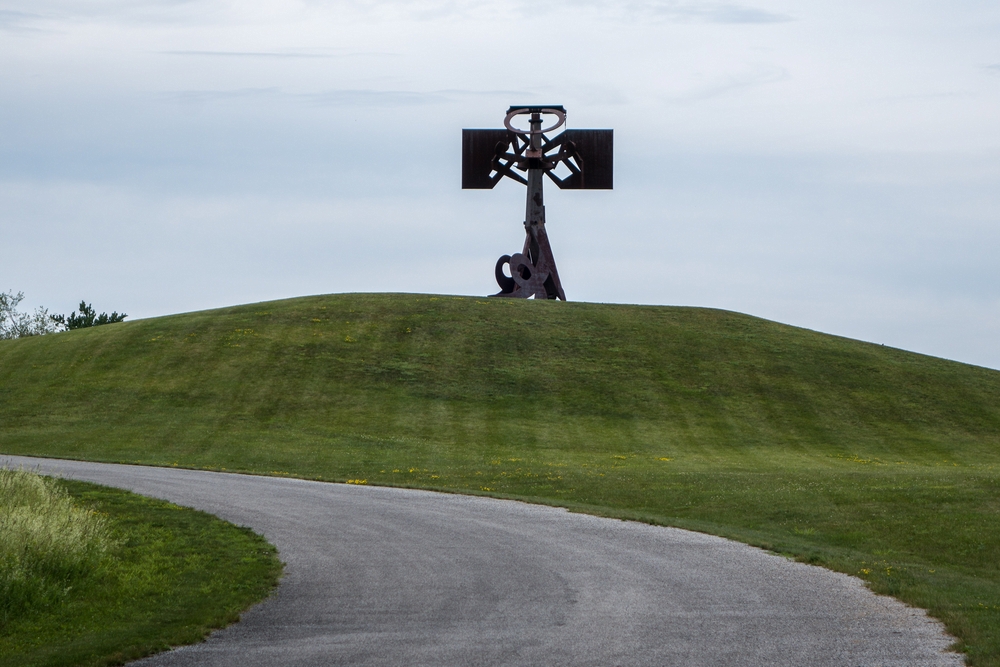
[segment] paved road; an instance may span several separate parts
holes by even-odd
[[[180,648],[133,664],[144,667],[389,665],[416,666],[572,665],[601,667],[655,665],[902,667],[963,664],[959,656],[943,651],[951,643],[938,623],[892,599],[873,595],[856,579],[787,560],[744,545],[697,533],[593,517],[523,503],[418,491],[195,471],[0,456],[0,463],[116,486],[205,510],[238,524],[250,526],[276,545],[288,567],[278,593],[202,644]]]

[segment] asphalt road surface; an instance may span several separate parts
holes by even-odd
[[[179,648],[132,664],[145,667],[220,666],[244,667],[357,665],[448,666],[536,665],[541,666],[809,666],[864,667],[962,665],[960,656],[945,651],[952,639],[921,611],[870,593],[858,579],[791,561],[738,543],[693,532],[600,518],[516,502],[419,491],[185,470],[36,459],[0,455],[0,463],[122,488],[204,510],[257,531],[278,547],[287,571],[275,595],[244,614],[241,622],[214,634],[202,644]]]

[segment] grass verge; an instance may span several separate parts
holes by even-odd
[[[81,482],[52,480],[21,471],[0,470],[0,529],[4,537],[0,550],[0,584],[6,597],[0,600],[0,664],[20,667],[97,666],[121,664],[177,645],[198,641],[214,629],[238,620],[240,612],[269,594],[282,570],[274,549],[260,536],[204,513],[122,491]]]
[[[974,666],[1000,664],[1000,372],[790,327],[740,314],[706,309],[539,302],[412,295],[336,295],[287,300],[127,323],[0,343],[0,452],[192,467],[495,495],[569,507],[581,511],[695,529],[734,538],[862,577],[875,589],[926,609],[945,622]]]

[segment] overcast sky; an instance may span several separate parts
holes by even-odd
[[[575,2],[176,0],[0,0],[0,290],[25,291],[25,304],[68,313],[82,299],[135,318],[309,294],[361,291],[396,291],[483,295],[498,291],[492,271],[497,256],[521,250],[524,187],[509,181],[488,192],[460,190],[461,128],[499,127],[509,104],[565,104],[569,127],[615,129],[615,191],[546,191],[548,230],[564,287],[570,300],[715,307],[1000,369],[1000,4],[983,2],[695,2],[579,0]]]

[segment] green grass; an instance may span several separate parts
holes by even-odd
[[[50,609],[64,600],[73,589],[85,584],[103,570],[112,557],[113,543],[104,517],[76,504],[66,491],[53,480],[22,470],[0,469],[0,599],[0,632],[14,621],[36,611]]]
[[[31,339],[0,342],[0,452],[219,469],[488,494],[566,506],[580,511],[692,528],[748,542],[863,577],[875,589],[924,608],[946,623],[973,665],[1000,665],[1000,373],[716,310],[399,295],[341,295],[304,298],[131,322]]]
[[[281,568],[274,549],[252,531],[233,526],[207,514],[122,491],[79,482],[53,480],[22,471],[0,470],[0,593],[0,665],[16,667],[120,664],[176,645],[198,641],[213,629],[236,621],[241,610],[265,597],[276,584]]]

